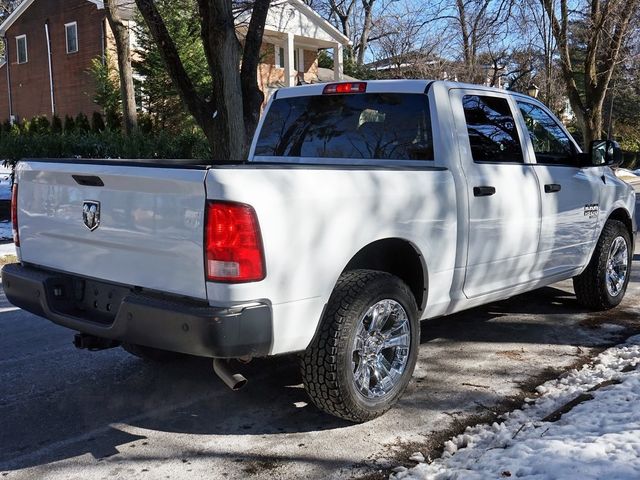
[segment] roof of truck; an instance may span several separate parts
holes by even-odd
[[[275,98],[284,98],[306,96],[321,95],[326,86],[337,83],[366,83],[366,93],[425,93],[432,85],[437,84],[441,85],[448,89],[460,88],[498,92],[520,95],[519,93],[498,88],[480,85],[449,81],[422,79],[396,79],[394,80],[350,80],[338,82],[334,82],[283,88],[279,89],[275,94]]]

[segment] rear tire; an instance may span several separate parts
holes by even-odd
[[[123,343],[122,348],[129,353],[148,362],[161,363],[171,362],[185,358],[186,355],[181,353],[163,350],[141,345]]]
[[[315,405],[325,412],[353,422],[365,422],[381,415],[394,405],[405,390],[411,378],[417,359],[420,331],[415,298],[405,283],[395,276],[382,272],[370,270],[354,270],[343,274],[339,279],[326,307],[320,328],[312,342],[301,358],[301,370],[305,388]]]
[[[608,220],[604,227],[590,262],[583,273],[573,278],[574,288],[578,302],[591,309],[597,311],[608,310],[618,305],[622,300],[626,291],[630,276],[632,245],[630,235],[626,227],[622,222],[615,220]]]

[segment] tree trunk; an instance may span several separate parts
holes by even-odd
[[[560,52],[562,72],[570,103],[583,134],[584,148],[588,147],[591,141],[600,139],[602,135],[604,99],[615,68],[620,61],[622,44],[627,38],[630,21],[639,4],[640,0],[630,0],[624,3],[607,2],[603,4],[598,0],[591,0],[589,11],[589,36],[586,47],[584,66],[584,79],[585,91],[582,97],[575,80],[569,42],[570,8],[567,0],[560,0],[560,17],[557,16],[554,0],[540,0],[550,22],[552,31]],[[617,6],[617,11],[612,10]]]
[[[252,138],[260,118],[261,109],[264,101],[264,95],[258,84],[258,79],[259,55],[252,52],[260,52],[264,30],[270,2],[269,0],[260,0],[255,1],[249,26],[245,40],[243,59],[240,74],[241,86],[243,97],[243,114],[245,126],[245,137],[250,141]],[[248,155],[248,142],[246,142],[246,152]]]
[[[135,101],[135,94],[131,61],[130,42],[130,36],[129,29],[121,17],[118,8],[118,4],[117,0],[106,0],[105,3],[107,19],[114,36],[116,46],[122,104],[123,118],[123,126],[124,132],[128,135],[137,128],[137,111]]]
[[[602,139],[603,123],[603,101],[599,105],[594,105],[588,115],[586,116],[582,130],[584,140],[585,148],[589,146],[592,141]]]
[[[199,95],[181,60],[176,46],[153,0],[136,0],[137,5],[157,45],[170,77],[185,105],[203,131],[209,143],[214,161],[241,160],[247,157],[251,139],[259,118],[263,97],[257,82],[257,71],[264,28],[270,0],[255,0],[245,40],[245,48],[240,59],[241,46],[237,37],[231,0],[197,0],[200,16],[201,37],[212,81],[211,89],[205,98]]]
[[[213,103],[215,107],[214,130],[222,141],[211,147],[215,157],[236,160],[245,159],[246,147],[246,135],[243,114],[243,98],[239,71],[241,46],[236,35],[231,0],[198,0],[201,22],[201,35],[212,79],[212,90],[215,96]]]
[[[365,15],[363,28],[358,46],[357,65],[360,66],[364,65],[364,59],[372,27],[373,21],[373,7],[376,0],[363,0],[362,2]]]

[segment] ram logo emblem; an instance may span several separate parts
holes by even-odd
[[[92,231],[98,228],[100,221],[100,203],[96,201],[84,201],[83,208],[83,223],[88,229]]]

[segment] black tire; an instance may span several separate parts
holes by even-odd
[[[601,311],[610,309],[618,305],[624,297],[630,276],[632,248],[630,233],[622,222],[615,220],[608,220],[604,227],[589,264],[583,273],[573,278],[574,289],[579,303],[595,311]],[[626,242],[627,254],[627,270],[623,285],[613,296],[607,287],[607,272],[609,256],[613,243],[617,238],[622,238]]]
[[[415,298],[405,283],[395,276],[382,272],[370,270],[355,270],[344,273],[339,279],[326,307],[319,330],[310,345],[301,357],[301,370],[305,389],[316,406],[325,412],[353,422],[365,422],[380,416],[395,404],[406,388],[411,378],[417,358],[420,335],[420,324],[418,320]],[[408,322],[403,322],[410,327],[408,355],[404,347],[401,355],[407,357],[403,372],[386,394],[371,400],[356,389],[352,362],[355,354],[353,346],[360,322],[371,307],[384,300],[391,300],[402,306],[408,318]],[[388,325],[390,320],[386,320],[380,325]]]
[[[186,357],[186,355],[181,353],[163,350],[141,345],[122,343],[122,348],[129,353],[146,361],[157,363],[166,363],[182,359]]]

